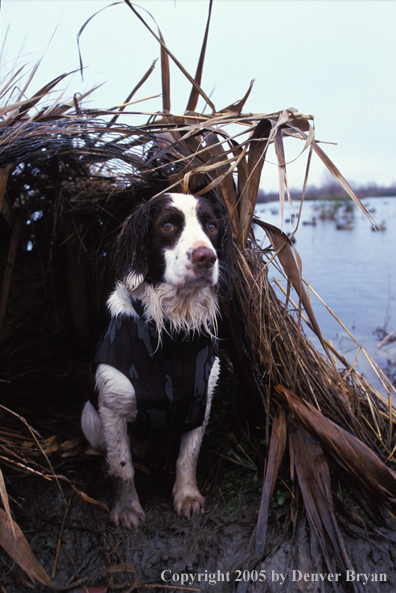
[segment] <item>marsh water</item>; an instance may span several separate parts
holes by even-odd
[[[304,203],[299,227],[296,233],[295,247],[302,259],[304,278],[320,296],[358,341],[369,353],[381,368],[391,370],[391,374],[395,373],[396,357],[396,341],[389,340],[380,346],[382,337],[396,329],[396,197],[366,198],[362,201],[377,223],[387,228],[374,232],[369,221],[360,209],[350,201],[312,201]],[[312,305],[323,334],[351,364],[356,360],[357,348],[352,339],[313,294]],[[261,219],[281,227],[279,204],[273,202],[257,206],[256,213]],[[381,390],[380,383],[364,356],[359,353],[358,370],[366,376],[373,386]],[[283,230],[290,234],[295,228],[296,220],[290,207],[285,205]],[[293,203],[295,210],[299,209],[299,203]],[[261,237],[260,230],[256,229],[257,237]]]

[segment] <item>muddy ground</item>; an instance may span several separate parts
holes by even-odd
[[[264,463],[265,447],[260,434],[251,436],[245,419],[241,394],[233,378],[224,378],[216,397],[199,464],[198,483],[206,498],[205,514],[190,521],[179,518],[173,510],[171,495],[177,446],[157,445],[142,459],[136,473],[136,486],[147,517],[145,525],[136,533],[111,525],[106,507],[82,500],[77,490],[110,507],[112,484],[105,476],[103,459],[88,452],[79,430],[79,415],[83,402],[83,391],[78,373],[73,378],[60,366],[47,375],[45,389],[39,374],[16,380],[9,384],[4,403],[25,417],[46,438],[56,435],[54,451],[49,457],[54,472],[67,478],[52,481],[3,466],[13,517],[24,533],[36,557],[56,585],[68,587],[71,592],[104,593],[108,591],[198,591],[270,593],[309,591],[325,593],[336,590],[329,581],[320,582],[320,574],[327,573],[319,554],[317,541],[302,517],[293,531],[290,515],[287,469],[274,496],[264,557],[252,566],[246,563],[247,549],[258,517]],[[364,579],[346,582],[339,578],[337,591],[362,591],[390,593],[396,591],[396,543],[367,523],[367,530],[357,529],[340,510],[339,517],[351,561],[358,572],[370,575],[370,581],[363,585]],[[0,591],[4,593],[47,592],[49,587],[32,583],[5,552],[0,552]],[[55,445],[65,441],[73,444],[70,450]],[[375,582],[372,575],[386,575],[386,581]],[[2,420],[18,424],[18,420],[3,414]],[[85,579],[83,584],[72,586],[81,579]],[[44,465],[46,460],[33,458]]]

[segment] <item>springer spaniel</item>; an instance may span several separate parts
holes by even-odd
[[[197,489],[196,466],[204,431],[210,414],[212,395],[219,373],[216,338],[218,305],[217,290],[228,283],[224,275],[231,261],[232,243],[225,207],[216,200],[191,195],[167,193],[140,204],[124,222],[115,244],[113,263],[119,280],[107,303],[112,318],[95,356],[98,411],[89,400],[85,405],[81,418],[82,429],[91,446],[106,455],[110,473],[116,480],[116,492],[110,518],[117,524],[136,529],[145,518],[135,487],[129,433],[145,438],[158,434],[181,435],[180,450],[176,466],[176,479],[173,489],[174,505],[178,514],[187,518],[204,510],[204,498]]]

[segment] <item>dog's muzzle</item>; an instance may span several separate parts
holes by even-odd
[[[193,250],[192,255],[192,261],[195,269],[200,270],[209,270],[213,267],[217,260],[217,256],[214,251],[205,246],[201,246]]]
[[[203,286],[216,284],[217,280],[217,268],[216,263],[218,258],[215,252],[211,249],[205,246],[201,246],[194,249],[191,255],[191,271],[193,275],[193,278],[190,277],[189,281],[193,281],[194,284]]]

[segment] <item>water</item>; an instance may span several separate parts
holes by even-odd
[[[396,197],[387,198],[367,198],[362,201],[369,210],[373,209],[372,216],[379,225],[386,220],[386,230],[373,232],[370,223],[361,210],[353,206],[353,230],[337,230],[336,223],[345,222],[345,209],[343,205],[338,212],[336,220],[320,220],[320,214],[324,206],[332,207],[335,203],[306,202],[303,207],[300,226],[297,231],[295,247],[302,258],[304,278],[321,297],[358,341],[369,353],[381,368],[385,369],[389,360],[396,364],[396,342],[386,344],[378,349],[380,340],[375,333],[376,328],[384,328],[387,333],[396,329]],[[353,341],[317,299],[312,295],[313,308],[323,334],[350,363],[356,362],[357,348]],[[256,213],[261,219],[280,227],[279,205],[274,202],[257,207]],[[364,356],[360,353],[357,369],[368,378],[372,385],[384,393],[376,376]],[[288,233],[294,230],[296,223],[284,221],[283,230]],[[316,225],[302,225],[304,221],[311,221],[315,218]],[[290,216],[290,211],[286,205],[285,220]],[[256,237],[262,237],[260,231],[256,228]],[[316,346],[317,341],[309,334]],[[295,203],[297,211],[299,205]]]

